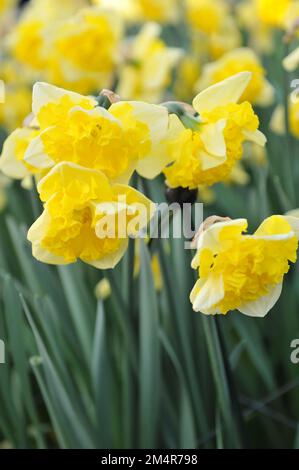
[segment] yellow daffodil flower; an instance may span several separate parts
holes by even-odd
[[[192,290],[190,298],[193,305],[193,309],[208,315],[225,314],[232,310],[238,309],[243,314],[255,317],[264,317],[275,304],[281,294],[283,279],[289,268],[289,262],[295,263],[297,257],[299,220],[293,216],[271,216],[264,221],[253,235],[245,234],[248,224],[246,219],[218,221],[212,225],[203,228],[197,240],[197,252],[192,262],[192,267],[199,270],[199,279]]]
[[[191,37],[194,50],[204,57],[208,54],[214,59],[220,58],[226,52],[239,46],[241,42],[241,37],[236,23],[233,17],[230,6],[225,0],[186,0],[186,10],[187,22],[192,26]]]
[[[169,116],[166,107],[139,102],[119,102],[114,104],[107,110],[97,105],[97,101],[91,97],[87,97],[43,83],[36,83],[33,89],[33,112],[40,131],[36,137],[30,142],[24,156],[24,162],[41,171],[48,170],[56,164],[63,161],[70,161],[86,167],[103,171],[109,179],[126,184],[135,168],[145,177],[152,178],[161,172],[164,166],[168,164],[170,157],[166,151],[166,138],[170,139],[176,129],[178,118],[174,116]]]
[[[110,86],[115,69],[120,59],[120,42],[122,38],[123,30],[123,24],[120,16],[114,11],[110,9],[97,7],[90,7],[79,11],[77,15],[73,16],[69,20],[60,22],[54,31],[51,47],[52,51],[52,59],[49,66],[48,80],[60,86],[67,87],[82,93],[87,93],[97,89]]]
[[[285,18],[287,14],[288,10],[291,5],[293,0],[275,0],[275,2],[272,0],[254,0],[256,5],[258,17],[260,18],[262,22],[270,26],[275,27],[281,27],[284,23]]]
[[[196,188],[200,185],[211,185],[217,182],[225,180],[229,175],[236,162],[240,160],[243,151],[242,144],[246,141],[252,141],[262,146],[266,143],[266,138],[258,129],[259,122],[249,102],[237,103],[244,93],[253,75],[249,72],[242,72],[214,85],[199,94],[193,101],[193,106],[198,114],[198,125],[192,129],[184,129],[168,147],[169,151],[173,156],[173,163],[164,169],[164,173],[167,179],[167,183],[171,188],[180,186],[192,189]]]
[[[273,39],[273,28],[261,21],[258,15],[257,8],[256,4],[251,0],[246,0],[237,3],[236,8],[237,17],[239,21],[240,26],[249,33],[248,36],[248,44],[256,51],[264,54],[268,54],[272,53],[275,46],[275,43]]]
[[[156,23],[147,23],[141,30],[128,46],[128,62],[121,67],[120,71],[119,84],[116,92],[125,99],[135,100],[133,99],[143,100],[152,103],[160,102],[167,86],[170,84],[172,70],[182,55],[182,49],[167,47],[163,40],[159,38],[161,31],[161,27]]]
[[[136,190],[125,185],[111,185],[105,175],[101,171],[87,169],[71,163],[59,163],[38,183],[38,191],[41,199],[44,203],[44,212],[30,228],[28,234],[28,239],[32,244],[33,256],[40,261],[51,264],[67,264],[72,263],[79,259],[99,269],[113,268],[120,260],[126,251],[129,236],[135,236],[148,222],[152,216],[155,208],[152,202]]]
[[[249,101],[250,103],[262,106],[267,106],[272,104],[274,96],[274,88],[265,77],[266,72],[261,63],[259,58],[253,50],[243,47],[245,48],[239,48],[229,52],[222,56],[218,61],[206,64],[203,68],[201,77],[197,84],[197,89],[202,90],[214,84],[239,72],[248,71],[252,73],[252,77],[248,85],[240,99],[242,101]]]

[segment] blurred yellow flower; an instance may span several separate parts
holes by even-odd
[[[291,72],[295,71],[298,68],[299,64],[299,47],[298,47],[285,57],[283,61],[283,66],[286,71]]]
[[[251,80],[251,72],[241,72],[208,88],[199,94],[193,101],[193,106],[198,114],[198,124],[192,129],[185,129],[169,144],[168,148],[173,157],[173,163],[164,169],[167,180],[167,184],[171,187],[186,187],[193,189],[201,185],[211,185],[217,182],[225,180],[238,160],[242,157],[243,150],[242,145],[245,141],[252,141],[262,146],[266,143],[266,138],[258,129],[259,122],[249,102],[237,103]]]
[[[127,248],[129,236],[135,236],[148,222],[152,216],[155,208],[152,202],[136,190],[125,185],[111,185],[105,175],[99,171],[87,169],[71,163],[59,163],[38,183],[38,190],[41,199],[44,203],[44,212],[30,228],[28,234],[28,239],[32,244],[33,256],[40,261],[51,264],[67,264],[72,263],[79,259],[99,269],[106,269],[113,268],[121,259]]]
[[[270,122],[270,126],[271,130],[279,135],[284,135],[286,131],[285,114],[285,109],[283,105],[278,105],[274,111]],[[295,138],[299,139],[299,100],[297,99],[295,100],[289,100],[289,118],[290,132]]]
[[[256,5],[257,9],[257,13],[262,22],[268,25],[275,27],[279,27],[283,25],[287,12],[293,0],[275,0],[275,2],[272,0],[255,0]]]
[[[111,286],[109,280],[106,278],[104,278],[100,281],[99,281],[95,287],[94,291],[95,295],[96,298],[99,299],[105,300],[110,297],[111,293]]]
[[[117,92],[123,99],[136,99],[156,103],[161,101],[167,87],[170,83],[173,69],[182,55],[182,49],[167,47],[163,40],[159,38],[161,31],[160,25],[154,23],[147,23],[141,30],[138,35],[129,42],[127,46],[127,61],[120,69]]]
[[[107,6],[114,9],[122,14],[127,20],[134,21],[146,21],[169,22],[177,21],[179,16],[179,4],[178,0],[165,0],[162,2],[159,0],[93,0],[93,4],[103,6]]]
[[[67,87],[82,93],[87,93],[105,87],[110,87],[115,69],[120,59],[120,42],[122,38],[123,30],[123,26],[121,18],[117,13],[112,10],[104,8],[91,7],[79,11],[78,14],[65,21],[60,22],[53,31],[53,35],[51,47],[52,59],[49,65],[49,71],[48,80],[60,86]]]
[[[225,314],[232,310],[238,309],[243,314],[255,317],[264,317],[275,304],[281,294],[283,278],[289,269],[289,262],[295,263],[297,256],[298,240],[297,240],[299,225],[297,218],[289,216],[272,216],[265,220],[253,235],[244,234],[247,230],[248,223],[246,219],[219,221],[202,230],[197,241],[197,252],[192,262],[192,267],[199,271],[199,279],[192,290],[190,298],[194,309],[208,315]]]
[[[62,0],[58,2],[51,0],[31,0],[22,11],[19,19],[8,38],[7,42],[12,56],[25,66],[30,68],[34,71],[38,71],[45,72],[48,66],[50,58],[53,52],[50,42],[53,35],[53,25],[56,21],[67,18],[70,15],[75,13],[78,9],[86,4],[86,0]]]
[[[6,84],[5,89],[5,102],[0,104],[0,125],[5,128],[9,131],[11,131],[17,127],[22,125],[24,120],[29,113],[31,108],[31,93],[30,88],[26,85],[20,82],[19,84],[15,83],[11,84]]]
[[[201,69],[200,62],[198,58],[192,55],[187,55],[181,59],[178,65],[177,70],[174,86],[174,94],[177,99],[187,102],[193,97],[195,86],[199,78]]]
[[[224,53],[239,46],[241,42],[241,36],[232,14],[230,5],[224,0],[186,0],[186,7],[187,21],[192,27],[191,35],[194,51],[204,56],[209,55],[214,59],[219,58]]]
[[[261,63],[259,58],[253,50],[243,47],[245,48],[239,48],[229,52],[222,56],[218,61],[207,64],[203,67],[202,74],[197,84],[198,91],[202,90],[239,72],[248,71],[252,73],[252,77],[248,85],[240,99],[242,101],[248,101],[254,104],[262,106],[268,106],[273,102],[274,94],[274,89],[270,82],[265,78],[266,72]]]
[[[176,21],[179,16],[179,9],[177,0],[165,0],[162,2],[159,0],[134,0],[137,5],[137,9],[140,13],[140,18],[148,21],[169,22]]]
[[[245,0],[245,1],[237,3],[236,8],[237,17],[239,21],[241,28],[245,29],[248,33],[248,42],[251,47],[256,51],[267,54],[271,53],[275,47],[275,43],[273,39],[273,28],[270,26],[262,22],[260,18],[258,17],[256,5],[252,0]]]
[[[221,0],[187,0],[186,3],[187,17],[191,25],[196,28],[204,32],[209,34],[216,33],[220,30],[222,26],[223,18],[228,14],[229,8],[225,1]]]
[[[23,179],[39,171],[33,167],[24,160],[24,156],[29,144],[33,138],[35,138],[38,133],[36,130],[28,128],[18,128],[10,134],[4,142],[0,160],[0,169],[5,176],[16,179]]]

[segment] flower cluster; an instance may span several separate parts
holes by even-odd
[[[268,184],[260,178],[267,170],[266,135],[269,131],[284,136],[299,138],[298,100],[276,93],[277,82],[270,83],[263,56],[273,53],[274,36],[288,44],[298,38],[299,1],[295,0],[276,0],[274,9],[271,0],[243,0],[236,2],[221,0],[122,0],[31,0],[19,10],[14,0],[0,2],[1,69],[0,78],[5,84],[5,103],[0,103],[0,124],[5,135],[0,162],[0,168],[5,177],[21,180],[23,188],[31,188],[35,183],[44,211],[29,229],[28,236],[34,257],[45,263],[66,264],[79,260],[101,269],[114,268],[126,251],[128,240],[148,224],[154,212],[154,203],[138,190],[149,188],[144,179],[157,179],[157,185],[167,186],[167,192],[195,194],[208,204],[217,201],[217,189],[235,185],[249,186],[254,178],[260,188]],[[247,219],[218,221],[203,227],[197,241],[197,252],[191,266],[199,271],[199,279],[190,295],[194,310],[209,314],[222,313],[237,309],[248,315],[264,316],[274,304],[280,294],[283,277],[296,260],[298,227],[296,216],[270,216],[253,235],[246,235]],[[283,67],[281,77],[299,66],[299,49],[286,47],[278,61]],[[273,184],[283,199],[278,211],[287,210],[296,204],[296,198],[289,198],[275,174]]]

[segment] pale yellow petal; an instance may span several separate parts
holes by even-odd
[[[53,254],[47,250],[42,247],[42,241],[47,231],[50,220],[50,216],[45,209],[42,214],[34,223],[29,229],[27,236],[27,238],[32,244],[32,253],[35,258],[39,261],[44,263],[56,265],[63,265],[68,264],[63,257]]]
[[[282,290],[282,283],[270,288],[269,294],[267,294],[254,301],[245,303],[240,307],[239,306],[238,310],[245,315],[253,317],[258,317],[262,318],[266,316],[269,311],[271,310],[278,300],[281,294]]]
[[[176,140],[182,131],[184,131],[185,127],[177,116],[172,113],[169,117],[169,127],[166,138],[161,141],[156,143],[152,148],[150,153],[145,157],[139,160],[136,168],[138,173],[145,178],[152,179],[159,175],[166,166],[173,161],[173,157],[167,148],[169,142]]]
[[[31,174],[30,172],[26,167],[22,161],[16,158],[16,143],[18,139],[26,138],[26,136],[32,131],[25,129],[17,129],[10,134],[4,142],[1,156],[0,161],[0,169],[3,173],[11,178],[22,179]]]
[[[32,109],[35,116],[37,116],[41,108],[46,105],[50,103],[57,103],[61,98],[65,96],[69,96],[74,104],[79,104],[87,98],[77,93],[66,90],[44,82],[37,82],[33,87],[33,94]],[[93,98],[89,98],[91,105],[95,106],[97,101]]]
[[[199,114],[202,112],[209,112],[219,106],[225,106],[231,103],[237,103],[244,92],[250,81],[252,76],[252,72],[241,72],[210,87],[198,94],[193,101],[193,106]]]
[[[43,143],[42,136],[52,129],[49,128],[33,139],[29,144],[26,151],[24,156],[24,160],[29,164],[36,168],[43,169],[51,168],[55,163],[55,161],[51,159],[49,155],[46,154]]]
[[[270,123],[270,128],[271,130],[279,135],[283,135],[285,132],[285,120],[284,109],[283,105],[278,105],[274,111],[271,118]]]
[[[266,137],[262,132],[258,130],[251,132],[252,131],[243,130],[243,135],[245,136],[246,140],[254,143],[258,145],[263,147],[265,146],[267,142],[267,138]]]
[[[223,132],[226,126],[227,121],[226,119],[222,119],[214,124],[207,124],[202,126],[200,136],[204,144],[207,151],[208,152],[216,157],[226,157],[226,144]]]
[[[207,280],[203,282],[200,280],[196,283],[190,295],[190,299],[192,303],[194,311],[202,313],[208,315],[213,315],[217,313],[216,305],[224,298],[224,289],[223,280],[222,276],[215,276],[211,275]]]
[[[127,249],[128,245],[128,239],[124,239],[122,240],[121,240],[119,248],[115,252],[96,260],[88,262],[86,260],[85,262],[98,269],[112,269],[117,265],[124,255]]]
[[[299,64],[299,47],[294,50],[287,56],[284,58],[283,62],[283,66],[286,71],[291,72],[295,71],[298,68]]]

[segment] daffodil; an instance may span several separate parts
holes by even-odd
[[[119,83],[117,90],[118,94],[125,99],[136,100],[134,99],[143,100],[152,103],[160,102],[163,95],[167,87],[170,83],[173,69],[182,55],[182,50],[176,48],[168,47],[160,37],[161,27],[156,23],[148,23],[143,27],[139,33],[128,45],[127,62],[120,68]]]
[[[104,87],[109,87],[113,78],[113,74],[120,59],[120,42],[122,38],[123,30],[122,18],[114,11],[107,8],[91,7],[80,10],[78,14],[65,21],[61,21],[54,30],[51,45],[52,56],[49,65],[48,79],[59,86],[68,87],[73,90],[85,93]]]
[[[192,268],[198,269],[199,279],[192,290],[190,298],[194,309],[207,315],[226,314],[232,310],[238,310],[243,314],[255,317],[264,317],[275,304],[279,298],[281,293],[284,275],[289,271],[290,263],[295,263],[297,256],[298,240],[297,240],[299,224],[295,217],[278,215],[267,218],[253,235],[246,234],[248,224],[246,219],[228,220],[216,220],[214,224],[209,224],[209,220],[205,223],[197,240],[197,252],[192,262]]]
[[[266,140],[264,135],[258,130],[259,122],[249,102],[237,103],[244,93],[253,75],[249,72],[241,72],[212,86],[197,95],[193,101],[193,106],[198,115],[197,122],[193,124],[192,129],[185,129],[168,145],[168,149],[173,158],[173,163],[168,165],[164,170],[168,186],[173,187],[183,186],[192,189],[196,188],[200,185],[211,185],[217,182],[225,180],[229,175],[232,169],[242,156],[243,149],[242,144],[246,141],[252,141],[262,146],[265,145]]]
[[[219,58],[224,53],[239,46],[241,42],[241,36],[229,5],[225,0],[186,0],[186,11],[187,21],[192,27],[191,35],[193,47],[195,51],[204,56],[208,55],[215,59]]]
[[[8,39],[9,48],[14,58],[27,67],[28,66],[34,70],[44,71],[47,66],[49,59],[49,54],[52,54],[51,47],[49,50],[49,42],[53,33],[52,28],[56,21],[64,19],[73,14],[80,8],[87,4],[85,0],[62,0],[58,2],[51,0],[31,0],[22,11],[19,20],[13,29]]]
[[[73,263],[79,259],[99,269],[113,268],[120,260],[126,251],[129,236],[136,236],[141,229],[145,227],[152,216],[155,208],[152,202],[136,190],[128,186],[119,184],[111,185],[106,176],[100,171],[88,169],[72,163],[59,163],[38,183],[38,191],[41,199],[44,203],[44,210],[42,214],[30,228],[28,234],[28,239],[32,244],[33,256],[41,262],[60,265]]]
[[[275,0],[275,4],[273,4],[273,0],[254,0],[256,5],[258,17],[260,18],[262,22],[270,26],[277,27],[281,27],[283,24],[289,8],[291,5],[293,0]]]
[[[248,44],[256,51],[264,54],[268,54],[272,53],[275,46],[275,42],[273,36],[273,28],[267,24],[264,23],[258,15],[256,3],[252,0],[246,0],[237,3],[236,7],[236,11],[237,17],[239,21],[240,27],[246,31],[248,36]]]
[[[98,105],[96,98],[88,97],[43,83],[36,83],[33,89],[33,111],[35,118],[35,122],[39,129],[38,135],[29,143],[24,156],[24,161],[36,169],[47,171],[58,163],[64,161],[69,161],[86,167],[103,171],[110,180],[127,183],[131,175],[136,168],[139,173],[149,178],[155,177],[169,161],[170,157],[166,151],[166,139],[171,137],[177,124],[177,116],[169,116],[166,107],[139,102],[121,102],[112,104],[108,110]]]
[[[259,58],[252,49],[243,47],[245,48],[239,48],[229,52],[222,56],[218,61],[207,64],[203,68],[201,77],[197,84],[198,90],[202,90],[214,84],[239,72],[248,71],[252,73],[252,77],[248,85],[240,99],[242,101],[249,101],[250,103],[262,106],[268,106],[273,102],[274,94],[274,88],[266,78],[266,73],[261,63]]]

